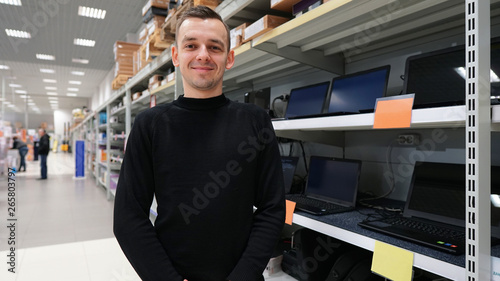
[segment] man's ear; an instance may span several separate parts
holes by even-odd
[[[175,67],[178,67],[179,65],[178,55],[178,51],[176,45],[174,44],[176,43],[172,44],[171,49],[172,62]]]
[[[226,69],[230,69],[234,65],[235,59],[234,51],[232,50],[230,50],[228,54],[226,65]]]

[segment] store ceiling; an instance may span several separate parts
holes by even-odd
[[[57,97],[58,109],[72,109],[86,105],[106,76],[114,67],[113,43],[118,40],[126,40],[127,33],[137,33],[142,23],[142,11],[145,1],[129,0],[78,0],[21,0],[22,6],[2,4],[13,0],[0,0],[0,95],[2,91],[2,80],[5,81],[5,111],[28,112],[37,113],[31,108],[38,107],[40,113],[47,114],[54,111],[49,102]],[[106,14],[104,20],[78,16],[79,5],[106,10]],[[25,31],[31,33],[31,38],[25,39],[7,36],[7,29]],[[96,46],[90,47],[73,45],[75,38],[94,40]],[[56,56],[54,61],[36,59],[36,54],[42,54]],[[74,63],[72,59],[81,59],[88,60],[88,64]],[[26,99],[22,97],[26,93],[34,104],[27,105]],[[55,73],[45,73],[40,69],[50,69]],[[73,71],[84,72],[83,76],[72,74]],[[56,80],[56,83],[44,82],[44,79]],[[9,69],[1,69],[2,65],[6,65]],[[78,95],[69,98],[68,93]],[[9,103],[15,105],[9,108]]]

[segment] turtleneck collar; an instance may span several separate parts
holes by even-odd
[[[199,110],[199,111],[215,109],[224,105],[230,101],[222,93],[221,95],[214,97],[204,99],[183,97],[184,95],[179,96],[179,98],[172,103],[182,108],[193,110]]]

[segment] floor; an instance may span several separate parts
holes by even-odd
[[[6,176],[0,177],[4,184],[0,184],[0,280],[11,281],[69,281],[132,281],[140,279],[122,253],[112,233],[112,221],[113,201],[107,201],[105,189],[96,186],[94,177],[88,176],[84,179],[74,179],[74,161],[72,155],[63,153],[51,153],[48,157],[48,180],[37,180],[40,176],[39,161],[28,162],[27,172],[17,172],[15,179],[15,219],[15,231],[11,232],[8,227],[11,222],[7,220],[8,208],[7,201],[8,189],[8,180]],[[9,236],[15,237],[15,273],[9,272],[10,251]]]

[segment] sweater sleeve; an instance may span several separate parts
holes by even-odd
[[[264,146],[258,157],[257,188],[255,195],[255,207],[257,208],[254,214],[253,223],[249,239],[245,250],[236,266],[230,274],[227,279],[233,281],[251,281],[260,280],[263,272],[268,262],[271,257],[283,227],[285,219],[284,181],[282,173],[282,165],[277,142],[271,122],[269,118],[267,118],[265,127],[259,133],[259,138]]]
[[[113,231],[124,253],[142,280],[149,281],[155,281],[166,280],[170,281],[183,280],[181,276],[177,273],[158,238],[155,230],[149,218],[150,208],[153,199],[155,187],[152,159],[153,114],[144,112],[136,117],[134,125],[128,138],[125,154],[119,177],[115,199]]]

